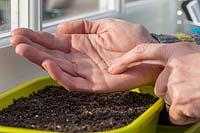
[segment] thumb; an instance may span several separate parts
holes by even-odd
[[[58,25],[57,29],[57,33],[60,34],[96,34],[100,24],[98,20],[75,20],[77,21],[72,21],[63,23]]]
[[[139,63],[144,62],[148,62],[148,63],[152,61],[157,61],[162,64],[166,64],[166,61],[167,63],[169,53],[167,49],[167,45],[157,44],[157,43],[155,44],[142,44],[138,45],[134,48],[116,60],[115,59],[115,63],[114,63],[109,67],[108,71],[113,74],[116,74],[121,73],[125,71],[129,68],[130,65],[136,65]]]

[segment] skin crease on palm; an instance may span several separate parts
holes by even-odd
[[[66,88],[72,91],[77,91],[98,93],[102,93],[126,90],[143,85],[154,83],[161,70],[160,65],[140,64],[130,69],[122,74],[114,75],[110,74],[107,69],[115,60],[136,46],[142,43],[154,43],[156,42],[149,33],[143,26],[126,22],[121,20],[113,19],[101,19],[103,20],[89,21],[78,21],[68,22],[58,25],[57,34],[53,35],[45,32],[33,31],[29,29],[21,28],[17,29],[12,32],[12,36],[11,43],[15,48],[17,54],[26,58],[48,72],[51,77]]]

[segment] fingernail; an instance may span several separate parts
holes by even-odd
[[[42,66],[43,66],[45,70],[47,70],[47,66],[46,63],[43,63]]]

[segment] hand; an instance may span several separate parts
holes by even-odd
[[[118,75],[112,75],[107,72],[107,66],[105,62],[100,60],[98,56],[96,58],[100,61],[96,65],[86,54],[81,52],[77,50],[72,47],[70,54],[68,47],[64,45],[68,43],[68,39],[60,35],[58,36],[54,36],[47,33],[41,32],[37,32],[27,29],[18,29],[13,32],[12,43],[16,48],[16,53],[26,58],[32,62],[38,65],[44,69],[49,73],[51,77],[66,88],[70,89],[72,91],[92,92],[96,93],[105,92],[110,92],[124,90],[134,87],[149,83],[149,81],[155,80],[160,71],[157,67],[149,65],[145,65],[145,64],[135,67],[131,70],[125,73]],[[93,51],[88,51],[95,54],[97,54]],[[53,42],[57,42],[55,46]]]
[[[134,66],[135,63],[156,61],[166,67],[164,69],[161,73],[156,81],[155,88],[155,94],[160,97],[165,99],[171,105],[168,106],[169,116],[172,123],[179,125],[189,124],[200,120],[200,75],[199,69],[200,65],[200,47],[191,43],[186,43],[180,42],[182,43],[169,44],[165,45],[155,44],[148,44],[140,45],[136,47],[132,50],[123,56],[118,59],[118,61],[109,68],[109,71],[114,74],[123,72],[127,70],[130,66]]]
[[[38,32],[27,29],[18,29],[12,32],[13,36],[11,42],[16,48],[16,53],[28,59],[34,63],[40,66],[49,72],[53,79],[57,80],[60,84],[71,90],[77,91],[98,92],[107,92],[118,91],[132,88],[147,84],[153,83],[157,77],[161,70],[158,65],[154,65],[154,66],[143,64],[134,68],[126,73],[117,76],[109,74],[106,70],[107,65],[111,60],[120,56],[130,47],[130,49],[136,45],[136,43],[132,44],[131,41],[136,42],[155,41],[144,29],[140,29],[141,26],[137,26],[129,24],[123,21],[106,19],[107,20],[91,21],[78,21],[66,23],[58,27],[59,35],[52,35],[48,33],[42,32]],[[139,40],[133,39],[132,35],[126,38],[126,37],[121,35],[121,31],[115,32],[115,28],[117,31],[117,27],[121,28],[122,31],[126,25],[129,25],[128,30],[130,29],[135,30],[135,36]],[[117,45],[121,41],[116,41],[116,37],[121,36],[122,39],[121,43],[127,47],[127,48],[124,47],[116,49],[113,45]],[[55,68],[48,69],[48,65],[44,65],[45,60],[50,60],[51,63]],[[102,64],[107,64],[103,67],[94,67],[89,60],[91,60],[95,63]],[[91,86],[85,84],[84,87],[79,85],[83,84],[82,81],[86,77],[86,81],[94,84]],[[101,25],[105,24],[108,20],[112,26],[103,29]],[[68,74],[69,80],[61,80],[61,75],[65,75]],[[88,59],[81,60],[81,55],[87,55]],[[104,70],[98,75],[94,74],[98,70]],[[100,34],[94,33],[96,29],[101,29],[102,32],[98,31]],[[134,35],[134,31],[129,30],[129,33]],[[117,26],[114,28],[113,26],[119,24],[124,26]],[[96,24],[97,22],[101,24],[98,27]],[[83,75],[81,71],[86,71]],[[65,32],[69,34],[60,34]],[[76,80],[73,78],[80,79],[82,80]],[[79,56],[75,56],[76,54],[77,52]],[[70,49],[74,49],[70,52],[69,54]],[[113,20],[115,24],[111,23]],[[96,36],[98,39],[94,40]],[[98,81],[93,79],[97,79],[101,81]],[[71,78],[74,81],[70,81]],[[79,57],[80,59],[82,62],[79,61]],[[88,62],[88,66],[86,65]]]
[[[94,49],[95,51],[100,57],[103,60],[109,65],[109,64],[113,63],[115,58],[119,57],[141,43],[155,43],[157,42],[149,33],[144,26],[137,24],[129,23],[125,21],[116,19],[101,19],[103,20],[90,21],[84,20],[68,22],[59,25],[57,29],[57,33],[61,35],[65,35],[67,37],[71,37],[72,43],[72,47],[87,54],[92,59],[94,59],[94,63],[96,61],[94,56],[93,58],[93,53],[89,52],[89,50]]]

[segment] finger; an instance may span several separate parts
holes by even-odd
[[[181,106],[175,105],[172,104],[169,110],[169,115],[170,121],[174,124],[178,125],[182,125],[191,124],[196,122],[200,120],[200,118],[193,117],[187,116],[184,114],[182,110],[183,110]]]
[[[41,45],[50,49],[60,50],[65,52],[69,52],[71,47],[71,37],[69,36],[61,36],[61,35],[59,36],[50,34],[46,32],[34,31],[29,29],[23,28],[19,28],[13,31],[12,32],[12,36],[14,36],[19,35],[24,36],[31,40],[33,42]]]
[[[10,41],[13,46],[15,47],[20,44],[26,44],[31,46],[39,50],[40,51],[46,52],[47,53],[55,57],[59,58],[63,58],[68,59],[69,57],[67,56],[69,55],[64,52],[57,50],[52,50],[45,47],[43,47],[43,46],[33,42],[28,38],[24,36],[20,35],[16,35],[12,37],[11,41]]]
[[[84,20],[78,20],[76,21],[66,22],[58,25],[57,29],[57,33],[62,34],[96,34],[98,29],[99,25],[98,21]]]
[[[156,81],[154,89],[155,95],[161,98],[164,98],[162,97],[166,96],[167,88],[168,81],[170,73],[170,71],[168,67],[165,67],[165,68],[159,75]]]
[[[161,62],[163,64],[167,63],[168,55],[166,51],[165,45],[157,44],[141,44],[135,47],[135,48],[128,52],[118,59],[117,59],[116,63],[112,64],[109,68],[108,71],[113,74],[121,73],[127,70],[130,64],[139,62],[151,60],[155,60]],[[166,52],[163,52],[164,51]]]
[[[67,73],[62,71],[60,67],[54,62],[50,60],[45,60],[42,64],[42,65],[52,78],[56,81],[61,85],[67,89],[71,89],[69,90],[74,91],[88,92],[92,91],[89,89],[92,88],[92,83],[81,77],[74,77]]]
[[[176,84],[174,84],[170,85],[171,88],[168,87],[168,90],[166,95],[172,100],[172,104],[169,111],[170,119],[174,124],[182,125],[194,123],[200,119],[200,111],[199,113],[200,108],[199,93],[198,94],[199,87],[197,82],[190,81],[186,82],[182,80],[180,83],[180,79],[178,83],[177,81]]]
[[[18,45],[23,43],[24,44],[29,44],[34,47],[40,50],[47,51],[48,51],[48,49],[40,45],[33,42],[28,38],[24,36],[21,35],[17,35],[12,37],[10,43],[11,41],[11,44],[15,47]]]
[[[32,41],[26,37],[21,35],[15,35],[17,36],[13,36],[10,41],[10,42],[15,48],[18,44],[23,43],[28,44],[32,44]]]
[[[65,60],[58,58],[53,57],[55,56],[50,55],[47,53],[46,53],[27,44],[20,44],[18,45],[17,45],[16,49],[16,53],[26,58],[35,64],[36,64],[42,67],[42,62],[47,59],[50,59],[56,62],[61,68],[64,72],[67,72],[74,76],[78,76],[76,72],[74,71],[74,67],[72,63],[71,63],[65,59]]]
[[[26,58],[32,62],[40,66],[44,59],[50,59],[51,57],[50,55],[46,53],[41,51],[42,50],[37,49],[34,47],[28,44],[20,43],[22,44],[17,45],[15,50],[17,54],[21,56]]]

